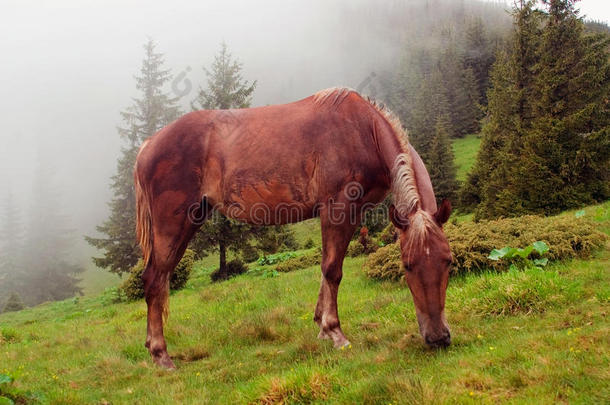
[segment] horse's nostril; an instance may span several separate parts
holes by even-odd
[[[425,337],[425,342],[428,346],[436,348],[441,347],[448,347],[451,343],[451,337],[449,332],[445,332],[439,337],[435,339],[428,336]]]

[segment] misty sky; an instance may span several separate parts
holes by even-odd
[[[149,36],[157,42],[159,51],[166,55],[166,66],[175,74],[186,72],[185,78],[195,86],[205,81],[201,65],[209,66],[222,41],[226,41],[232,53],[243,62],[245,79],[258,79],[253,105],[281,103],[305,97],[322,88],[338,85],[356,87],[371,71],[394,63],[398,45],[381,40],[381,35],[392,27],[377,27],[374,22],[355,27],[349,15],[350,8],[374,8],[377,1],[295,1],[277,0],[255,1],[152,1],[116,0],[104,1],[58,0],[53,1],[1,0],[0,5],[0,77],[2,81],[0,149],[0,188],[13,192],[26,211],[29,198],[44,198],[31,189],[31,175],[36,159],[46,169],[49,183],[56,185],[66,210],[81,234],[90,232],[106,215],[106,204],[111,195],[108,186],[121,145],[115,128],[120,122],[119,112],[130,104],[130,98],[136,95],[133,76],[138,73],[143,55],[142,46]],[[610,21],[610,0],[583,0],[579,5],[590,19]],[[182,99],[185,108],[195,95],[194,89]],[[183,91],[186,81],[181,81],[176,88]]]

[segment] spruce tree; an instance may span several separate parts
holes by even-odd
[[[535,67],[536,76],[533,85],[533,103],[534,117],[531,130],[526,138],[522,177],[531,184],[527,205],[529,210],[549,213],[606,199],[610,196],[610,190],[608,182],[610,121],[608,101],[610,85],[610,69],[608,61],[609,38],[603,35],[585,35],[584,25],[578,15],[574,0],[544,0],[549,15],[541,37],[539,61]]]
[[[515,215],[523,212],[522,201],[526,196],[521,195],[520,181],[518,171],[523,153],[523,141],[525,134],[531,127],[533,116],[532,100],[534,68],[538,61],[538,47],[542,19],[540,14],[535,8],[535,0],[523,1],[513,10],[514,26],[513,38],[508,51],[499,51],[490,75],[491,87],[487,92],[488,106],[488,117],[482,131],[482,140],[475,164],[461,192],[460,206],[467,209],[476,207],[476,218]]]
[[[226,44],[222,42],[220,51],[216,56],[210,70],[204,68],[207,78],[207,88],[200,88],[197,97],[192,103],[193,109],[220,109],[243,108],[249,107],[257,81],[250,83],[243,79],[241,74],[242,64],[233,58],[229,52]],[[236,253],[252,249],[251,242],[270,231],[268,228],[251,226],[225,217],[218,212],[214,212],[211,218],[204,222],[200,230],[191,241],[191,247],[199,257],[210,252],[219,251],[219,264],[218,279],[228,279],[227,254],[229,250]]]
[[[477,97],[476,102],[483,105],[487,105],[487,98],[486,93],[489,86],[489,74],[494,61],[494,52],[493,47],[483,24],[483,21],[479,16],[470,20],[466,26],[465,35],[465,50],[464,63],[465,67],[471,69],[477,89]]]
[[[601,35],[586,35],[572,0],[551,0],[544,3],[549,11],[546,15],[534,8],[534,1],[524,2],[514,11],[515,33],[509,55],[498,58],[492,73],[492,88],[489,92],[489,117],[483,131],[483,140],[476,163],[462,194],[463,202],[473,204],[479,203],[476,213],[477,217],[513,216],[528,212],[548,214],[608,198],[610,194],[607,169],[610,155],[610,116],[607,103],[609,91],[608,38]]]
[[[480,115],[480,108],[478,102],[478,92],[476,82],[472,70],[464,67],[462,58],[453,44],[450,44],[442,54],[439,61],[440,79],[444,87],[444,94],[447,104],[447,112],[451,122],[452,137],[462,137],[467,134],[477,132],[479,127],[478,122]]]
[[[454,161],[454,157],[449,136],[449,118],[445,115],[439,115],[437,119],[434,136],[431,141],[430,148],[426,165],[429,172],[438,203],[444,199],[454,200],[457,194],[458,184],[456,177],[457,170]]]
[[[86,237],[87,242],[93,246],[104,251],[103,256],[93,258],[95,265],[120,275],[129,271],[137,262],[141,255],[135,232],[136,223],[135,202],[135,193],[133,181],[133,169],[138,149],[143,141],[174,120],[181,114],[177,99],[164,92],[164,88],[172,78],[170,70],[163,69],[164,60],[162,54],[156,51],[156,45],[151,39],[144,46],[145,54],[140,73],[136,78],[136,88],[140,93],[131,106],[121,113],[123,124],[118,130],[120,137],[126,142],[117,164],[117,172],[112,178],[111,186],[115,197],[109,202],[110,216],[106,221],[97,227],[97,231],[105,237]]]
[[[415,100],[415,105],[413,112],[412,126],[409,130],[409,140],[423,160],[430,175],[438,202],[445,198],[451,199],[455,198],[458,186],[456,178],[456,171],[450,139],[451,129],[451,123],[448,111],[448,105],[445,95],[445,89],[441,80],[442,74],[439,70],[435,70],[426,78],[422,81],[421,86]]]

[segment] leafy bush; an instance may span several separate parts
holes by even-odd
[[[102,292],[101,297],[102,302],[104,305],[108,305],[117,303],[127,301],[128,299],[125,292],[123,288],[117,287],[108,287]]]
[[[284,253],[279,253],[271,255],[265,255],[261,257],[257,260],[257,264],[262,266],[263,265],[271,265],[280,263],[291,258],[297,257],[297,254],[294,252],[282,252]]]
[[[281,272],[289,272],[309,267],[315,265],[319,265],[321,262],[321,252],[318,250],[313,252],[307,253],[300,256],[294,257],[284,261],[276,266],[276,271]]]
[[[378,237],[379,243],[383,246],[391,244],[397,241],[397,237],[398,237],[396,230],[396,229],[392,223],[391,223],[381,231]]]
[[[305,248],[303,249],[310,249],[314,247],[315,245],[315,244],[312,238],[308,238],[303,247]]]
[[[377,251],[368,256],[364,266],[365,274],[371,278],[381,280],[386,280],[399,281],[404,275],[404,270],[402,269],[401,254],[398,243],[392,243],[392,244],[379,248]]]
[[[248,267],[242,261],[238,259],[233,259],[235,260],[229,261],[226,265],[226,272],[222,273],[221,274],[220,269],[217,269],[210,274],[210,277],[213,282],[215,282],[229,279],[230,278],[244,273],[248,271]]]
[[[246,263],[250,263],[256,261],[259,257],[259,251],[254,246],[248,245],[243,248],[241,252],[241,256],[244,262]]]
[[[347,254],[350,257],[355,257],[360,255],[369,254],[377,250],[379,246],[369,235],[367,227],[362,227],[359,233],[357,240],[351,241],[348,247]]]
[[[141,259],[132,269],[129,276],[125,281],[120,288],[123,294],[130,300],[136,300],[144,297],[144,287],[142,279],[142,275],[144,271],[144,263]],[[180,290],[185,286],[191,274],[195,259],[195,255],[194,251],[187,249],[184,254],[182,259],[176,267],[170,279],[170,290]]]
[[[577,218],[573,216],[565,215],[552,217],[528,216],[488,221],[472,222],[465,222],[457,224],[446,224],[445,229],[454,257],[453,270],[457,273],[475,271],[486,268],[492,268],[497,270],[506,269],[507,263],[500,261],[493,261],[488,258],[489,252],[499,247],[508,246],[523,248],[537,241],[543,241],[549,246],[549,252],[545,255],[550,260],[562,260],[570,258],[586,258],[596,249],[604,246],[607,236],[597,230],[595,223],[585,218]]]
[[[195,254],[193,250],[187,249],[184,254],[181,260],[176,267],[170,279],[170,290],[179,290],[183,289],[188,281],[192,271],[194,265],[195,259]]]
[[[527,216],[516,218],[500,219],[491,221],[452,223],[445,224],[445,232],[450,244],[454,259],[452,269],[453,273],[467,273],[485,269],[506,270],[511,263],[505,260],[493,260],[489,258],[490,252],[502,246],[514,246],[522,249],[536,241],[543,241],[550,249],[545,255],[550,260],[562,260],[570,258],[586,258],[596,249],[602,247],[607,239],[606,235],[596,230],[595,223],[587,219],[565,215],[553,217]],[[364,266],[365,273],[371,278],[397,280],[403,277],[400,260],[400,249],[398,243],[393,243],[370,255]]]
[[[14,384],[14,378],[10,375],[4,374],[0,374],[0,405],[26,404],[35,403],[39,403],[42,398],[37,394],[27,391],[23,391]]]

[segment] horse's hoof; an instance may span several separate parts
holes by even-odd
[[[176,367],[168,354],[165,352],[160,355],[156,356],[153,356],[153,360],[155,364],[162,368],[167,370],[172,371],[176,369]]]
[[[351,349],[352,347],[351,343],[346,339],[343,339],[345,340],[335,343],[334,346],[335,348],[341,350]]]

